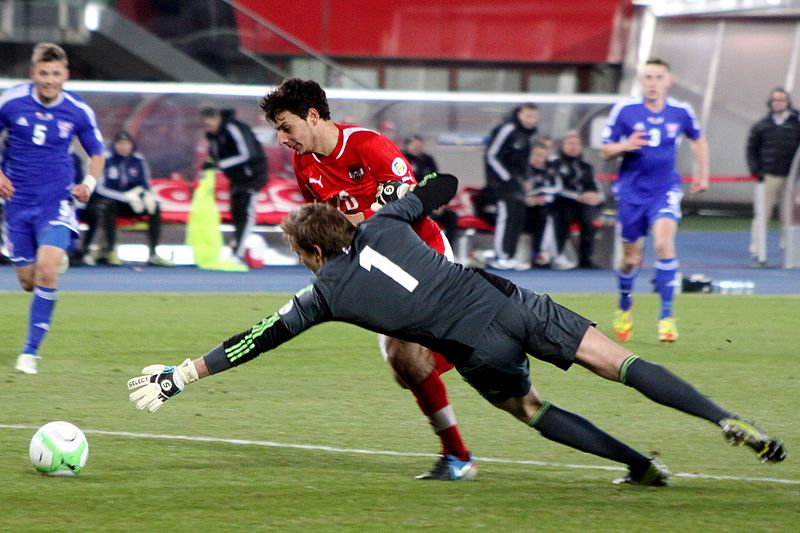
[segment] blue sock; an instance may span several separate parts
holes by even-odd
[[[27,339],[22,351],[22,353],[37,355],[38,348],[50,327],[51,319],[56,301],[56,293],[57,289],[36,286],[30,309],[28,333]]]
[[[672,316],[672,308],[676,276],[679,264],[676,258],[668,259],[657,259],[655,263],[655,279],[656,289],[661,298],[661,310],[659,319],[668,318]]]
[[[625,274],[620,271],[616,271],[618,282],[618,287],[620,292],[619,307],[622,311],[627,311],[632,307],[633,301],[631,292],[632,293],[634,282],[640,269],[636,266],[630,273]]]

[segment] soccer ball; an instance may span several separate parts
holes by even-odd
[[[29,457],[34,468],[41,473],[54,476],[74,476],[82,470],[87,461],[89,449],[88,442],[83,432],[73,424],[63,421],[55,421],[44,425],[32,437],[29,448]]]

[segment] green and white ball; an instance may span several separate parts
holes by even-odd
[[[79,473],[85,466],[88,456],[89,449],[88,442],[83,432],[73,424],[63,421],[55,421],[44,425],[36,432],[31,440],[29,448],[29,457],[34,468],[41,473],[53,476],[73,476]]]

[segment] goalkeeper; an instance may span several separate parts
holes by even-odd
[[[289,215],[281,225],[288,241],[306,267],[317,275],[312,285],[296,294],[286,305],[251,328],[224,341],[199,359],[187,359],[177,367],[151,366],[144,368],[143,375],[129,380],[130,398],[138,408],[154,411],[191,382],[248,361],[324,321],[339,320],[429,347],[444,355],[471,386],[495,406],[506,411],[547,438],[576,449],[628,465],[630,474],[618,482],[656,486],[665,485],[669,472],[657,457],[649,458],[601,430],[587,420],[543,400],[531,384],[527,354],[566,370],[575,362],[605,379],[622,382],[657,402],[715,423],[731,443],[748,445],[762,461],[782,461],[786,454],[782,443],[719,406],[661,366],[649,362],[608,339],[593,327],[593,323],[542,295],[517,286],[500,277],[451,263],[424,245],[409,225],[449,200],[458,186],[454,176],[432,176],[400,199],[385,206],[373,217],[354,228],[340,212],[324,204],[310,204]]]
[[[172,266],[173,263],[157,255],[156,250],[161,235],[161,215],[159,205],[151,188],[150,180],[151,176],[149,166],[143,156],[135,150],[134,140],[129,132],[122,130],[115,135],[107,157],[103,176],[87,207],[85,216],[88,226],[81,250],[84,264],[94,265],[96,261],[89,248],[99,226],[102,225],[106,234],[107,244],[105,259],[108,265],[121,265],[116,250],[117,217],[146,217],[148,222],[149,264],[157,266]]]

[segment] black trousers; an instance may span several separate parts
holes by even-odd
[[[598,207],[584,204],[570,199],[557,197],[554,202],[552,210],[558,254],[561,253],[569,233],[569,227],[574,223],[579,223],[580,229],[579,260],[581,265],[585,266],[591,264],[596,228],[593,223],[598,213]]]
[[[495,225],[494,244],[495,252],[499,258],[513,258],[515,254],[520,235],[523,230],[526,220],[526,206],[523,200],[519,194],[499,194],[497,200],[497,215]]]
[[[83,242],[82,253],[86,254],[98,228],[102,225],[106,234],[108,250],[113,250],[116,244],[117,216],[131,217],[148,216],[148,243],[151,255],[155,253],[155,249],[159,242],[161,233],[161,223],[160,208],[157,203],[155,214],[135,213],[127,203],[94,195],[93,194],[85,211],[84,216],[88,225],[88,229]]]
[[[534,257],[541,252],[541,246],[548,219],[551,214],[551,205],[542,205],[540,206],[528,206],[526,209],[525,231],[532,234],[532,256]]]
[[[244,243],[251,232],[255,222],[258,190],[251,186],[242,186],[232,185],[230,192],[230,209],[234,231],[233,239],[230,244],[236,256],[242,258],[244,257],[245,251]]]

